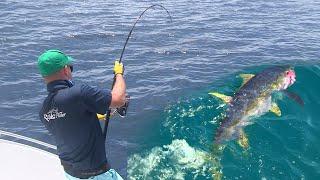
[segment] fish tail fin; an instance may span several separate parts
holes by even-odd
[[[221,180],[223,176],[222,167],[221,162],[222,154],[226,146],[227,145],[221,144],[217,144],[215,142],[212,148],[212,153],[210,159],[212,164],[211,173],[212,171],[212,176],[214,180]]]

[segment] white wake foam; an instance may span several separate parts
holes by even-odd
[[[128,161],[128,178],[133,180],[138,179],[185,179],[186,176],[195,178],[198,176],[210,176],[208,173],[209,167],[205,160],[207,155],[206,152],[192,147],[183,139],[181,140],[177,139],[173,140],[171,144],[160,147],[155,147],[143,155],[135,154],[130,157]]]

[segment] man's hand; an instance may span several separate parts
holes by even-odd
[[[124,71],[124,67],[122,63],[119,63],[119,60],[116,60],[115,62],[114,69],[114,73],[115,75],[119,74],[123,75]]]

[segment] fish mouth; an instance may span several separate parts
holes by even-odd
[[[295,83],[296,79],[296,75],[294,70],[292,69],[290,69],[286,71],[285,74],[284,81],[282,86],[281,89],[286,89]]]

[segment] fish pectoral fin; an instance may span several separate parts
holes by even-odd
[[[97,118],[100,120],[106,120],[106,114],[98,114],[97,112]]]
[[[218,98],[222,100],[226,103],[230,103],[232,99],[232,98],[233,97],[229,96],[216,92],[209,92],[211,93],[207,93]]]
[[[300,96],[292,92],[290,92],[285,90],[281,91],[287,96],[292,99],[296,102],[301,106],[304,106],[304,102]]]
[[[248,138],[246,134],[243,130],[242,128],[240,131],[239,129],[239,137],[237,141],[237,142],[239,145],[240,146],[244,149],[248,149],[249,147],[249,142]]]
[[[279,107],[276,103],[272,103],[270,111],[271,112],[278,116],[281,116],[281,111]]]
[[[239,76],[241,77],[243,81],[242,80],[242,85],[240,86],[242,86],[248,82],[251,78],[255,76],[254,74],[240,74]]]

